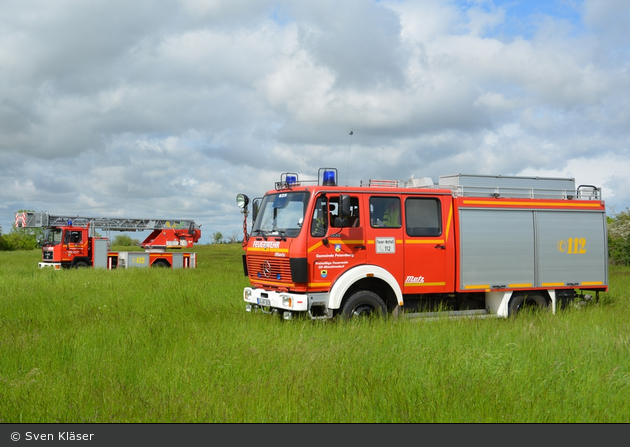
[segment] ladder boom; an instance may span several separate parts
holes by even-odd
[[[171,219],[138,219],[124,218],[90,217],[74,216],[54,215],[42,212],[38,213],[30,212],[16,213],[16,227],[31,228],[42,228],[62,226],[70,225],[86,227],[89,224],[91,228],[113,231],[137,231],[170,229],[193,230],[200,228],[193,220]]]

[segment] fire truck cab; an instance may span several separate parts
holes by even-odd
[[[288,320],[301,311],[313,318],[354,317],[371,314],[438,315],[441,311],[456,315],[487,315],[507,317],[528,306],[557,309],[585,291],[607,291],[607,246],[605,208],[598,189],[592,186],[575,188],[573,179],[476,176],[442,176],[437,186],[428,178],[409,180],[370,180],[357,187],[337,186],[335,169],[322,168],[316,181],[301,181],[295,173],[284,173],[274,189],[255,202],[251,235],[245,231],[243,265],[251,285],[243,290],[246,310],[279,313]],[[241,194],[236,198],[247,219],[248,198]]]
[[[50,265],[56,268],[67,267],[86,267],[91,265],[92,249],[92,245],[89,236],[89,227],[73,227],[70,221],[68,226],[54,227],[46,228],[44,234],[44,238],[41,242],[42,250],[42,261],[40,264],[40,268],[45,265]]]

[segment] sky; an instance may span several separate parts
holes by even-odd
[[[286,172],[298,173],[301,179],[314,179],[322,167],[337,167],[340,184],[358,185],[361,180],[431,177],[436,184],[442,175],[477,174],[575,178],[575,183],[600,186],[610,216],[630,207],[630,104],[630,3],[626,0],[430,0],[416,1],[394,0],[133,0],[3,0],[0,4],[0,227],[8,234],[19,209],[92,217],[192,219],[202,227],[202,243],[210,243],[215,232],[242,238],[242,216],[235,200],[238,193],[260,198]]]

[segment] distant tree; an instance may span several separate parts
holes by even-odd
[[[614,238],[624,238],[630,235],[630,209],[626,208],[626,210],[619,213],[615,213],[613,209],[613,217],[607,217],[608,225],[608,233]]]
[[[228,240],[228,243],[232,244],[240,242],[239,241],[239,233],[236,231],[234,231]]]
[[[618,213],[613,212],[613,217],[607,217],[608,237],[608,249],[609,261],[611,264],[626,265],[630,265],[630,211],[627,207],[625,211]]]
[[[223,237],[222,233],[217,231],[218,232],[213,233],[211,237],[213,241],[214,244],[221,244],[223,239]]]
[[[126,235],[119,235],[114,238],[113,245],[124,246],[139,246],[140,244],[139,240],[135,239],[132,239],[130,236]]]

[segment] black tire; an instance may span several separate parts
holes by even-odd
[[[170,268],[170,266],[168,262],[164,260],[156,260],[152,265],[152,267],[166,268]]]
[[[387,314],[387,309],[385,304],[378,295],[370,291],[362,290],[351,295],[342,308],[341,316],[343,320],[348,320],[376,316],[385,318]]]
[[[78,269],[81,268],[85,268],[89,267],[89,264],[85,261],[78,261],[74,263],[74,268]]]
[[[548,307],[548,303],[542,294],[536,292],[520,293],[511,299],[508,308],[508,315],[511,316],[515,315],[524,310],[546,310]]]

